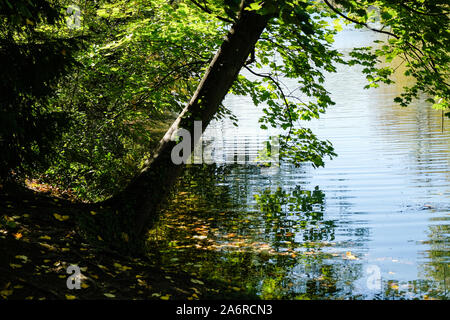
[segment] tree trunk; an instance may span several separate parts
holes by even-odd
[[[124,190],[105,204],[111,207],[120,208],[120,214],[132,215],[131,219],[127,219],[125,223],[132,223],[133,227],[128,226],[128,230],[133,233],[133,238],[141,236],[157,217],[159,206],[168,195],[175,181],[180,175],[184,166],[183,164],[175,165],[171,159],[171,152],[176,143],[171,139],[174,132],[181,128],[185,129],[191,133],[191,137],[194,137],[194,121],[202,120],[202,133],[216,113],[220,104],[230,89],[271,17],[259,15],[255,12],[241,9],[239,16],[216,54],[192,98],[162,139],[152,159],[147,162],[144,169]],[[190,152],[193,152],[195,141],[192,141]]]

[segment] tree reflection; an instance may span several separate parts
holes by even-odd
[[[306,299],[352,297],[352,283],[359,277],[361,266],[357,261],[350,261],[322,249],[332,246],[335,235],[335,222],[324,218],[325,194],[317,187],[313,190],[305,190],[298,186],[290,190],[279,187],[274,192],[270,189],[256,190],[254,179],[259,170],[256,166],[214,165],[190,166],[179,182],[168,205],[157,226],[150,234],[151,247],[156,248],[155,252],[151,252],[152,259],[167,268],[189,272],[218,283],[225,284],[227,291],[213,293],[214,297],[230,298],[237,294],[266,299]],[[235,174],[239,179],[226,179]]]

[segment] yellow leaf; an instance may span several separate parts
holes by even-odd
[[[114,294],[110,293],[104,293],[104,297],[105,296],[109,298],[115,298],[116,296]]]
[[[168,293],[167,295],[159,297],[161,298],[159,299],[165,300],[169,300],[170,296]]]
[[[76,299],[76,296],[67,294],[65,296],[67,300],[72,300]]]
[[[25,263],[28,262],[28,257],[23,255],[19,255],[15,256],[16,259],[20,259],[21,260]]]
[[[97,236],[97,238],[99,241],[103,241],[103,239],[99,236]]]
[[[51,237],[46,235],[39,237],[39,239],[50,240],[51,240]]]
[[[55,213],[53,215],[55,218],[56,219],[60,221],[64,221],[70,218],[68,217],[70,216],[65,215],[63,216],[59,215],[61,214]]]
[[[355,256],[350,252],[346,252],[346,258],[350,260],[357,260],[357,257]]]
[[[395,283],[391,283],[390,286],[392,289],[397,290],[399,289],[399,286]]]
[[[0,296],[4,297],[5,298],[9,296],[13,293],[13,290],[4,290],[0,291]]]
[[[83,283],[82,282],[81,287],[85,289],[89,287],[89,285],[85,283]]]
[[[22,238],[22,234],[20,233],[16,233],[12,235],[16,238],[15,239],[19,240],[18,239]]]
[[[94,211],[90,211],[91,215],[95,215],[98,214]]]

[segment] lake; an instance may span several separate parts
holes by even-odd
[[[407,80],[399,73],[396,84],[368,90],[362,89],[366,82],[360,68],[340,66],[337,74],[327,74],[326,85],[336,103],[318,120],[300,124],[311,128],[321,138],[331,141],[338,156],[326,162],[325,167],[315,169],[306,163],[298,168],[284,162],[279,166],[263,167],[251,162],[270,135],[276,134],[276,130],[260,130],[258,120],[262,107],[255,107],[247,97],[229,96],[224,102],[239,119],[239,127],[234,127],[231,120],[213,121],[203,135],[204,143],[213,148],[214,165],[191,165],[180,180],[172,199],[151,237],[151,241],[161,254],[154,258],[168,268],[181,269],[211,280],[225,281],[234,292],[248,292],[265,299],[447,299],[450,280],[449,255],[450,187],[450,121],[442,118],[442,113],[420,100],[405,109],[392,103]],[[337,36],[335,46],[345,53],[355,46],[369,45],[378,35],[366,31],[346,29]],[[243,155],[239,164],[232,160],[236,154]],[[296,85],[291,79],[287,85]]]

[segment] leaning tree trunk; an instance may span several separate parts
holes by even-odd
[[[174,164],[171,158],[172,149],[177,144],[172,139],[172,135],[180,128],[186,129],[194,138],[194,121],[202,120],[202,132],[216,113],[220,104],[232,86],[269,20],[270,16],[263,16],[255,12],[241,9],[239,17],[228,33],[205,74],[191,100],[187,105],[159,143],[158,147],[152,159],[147,162],[144,168],[136,178],[120,193],[103,204],[114,209],[118,208],[121,212],[117,215],[127,218],[121,220],[121,230],[129,230],[130,235],[124,236],[128,240],[131,235],[133,239],[139,239],[157,217],[159,206],[168,195],[171,188],[181,173],[184,166],[183,164]],[[195,142],[193,142],[189,151],[193,152]],[[116,227],[115,234],[122,233]]]

